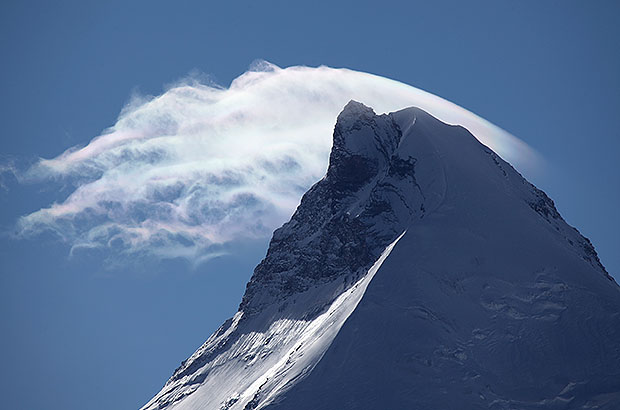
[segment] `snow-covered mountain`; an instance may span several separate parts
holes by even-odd
[[[423,111],[412,107],[386,115],[377,115],[369,108],[352,100],[338,117],[327,175],[306,193],[291,220],[275,231],[266,257],[256,268],[236,315],[221,326],[176,372],[144,409],[519,409],[620,409],[620,288],[602,266],[591,243],[563,220],[550,199],[462,127],[444,124]]]

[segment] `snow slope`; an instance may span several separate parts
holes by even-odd
[[[523,409],[620,408],[620,290],[602,266],[590,242],[562,220],[552,201],[462,127],[446,125],[415,107],[379,117],[369,108],[351,101],[337,119],[328,174],[305,194],[291,221],[275,232],[265,259],[256,268],[238,312],[189,358],[144,409],[400,409]]]

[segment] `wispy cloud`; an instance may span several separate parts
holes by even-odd
[[[8,180],[11,178],[17,179],[19,172],[15,159],[4,155],[0,155],[0,190],[8,190]]]
[[[281,69],[264,61],[234,80],[228,89],[193,81],[176,85],[160,96],[149,98],[134,98],[122,111],[115,125],[83,147],[72,147],[54,159],[42,159],[27,172],[27,178],[37,180],[58,180],[76,187],[65,200],[22,217],[18,224],[22,236],[34,235],[47,230],[53,231],[69,243],[72,249],[109,247],[124,253],[148,253],[164,258],[182,257],[195,262],[214,254],[214,247],[237,239],[264,237],[290,217],[301,196],[326,170],[335,117],[350,98],[363,102],[380,113],[417,105],[446,122],[465,126],[484,143],[518,166],[527,167],[535,155],[526,144],[504,131],[464,109],[433,95],[401,83],[381,77],[345,69],[297,67]]]

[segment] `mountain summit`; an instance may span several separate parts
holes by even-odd
[[[552,200],[462,127],[448,125],[415,107],[380,116],[361,103],[350,101],[338,117],[327,174],[305,194],[291,220],[275,231],[265,258],[256,268],[237,312],[174,372],[173,376],[144,409],[363,409],[620,409],[620,288],[602,266],[591,243],[561,218]]]

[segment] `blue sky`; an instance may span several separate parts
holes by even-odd
[[[273,1],[212,4],[205,2],[38,2],[2,2],[0,13],[1,140],[1,163],[29,164],[40,158],[54,158],[71,146],[84,145],[114,123],[133,94],[159,95],[171,84],[197,70],[225,87],[256,59],[265,59],[281,67],[297,65],[345,67],[396,79],[455,102],[518,136],[542,155],[546,167],[531,180],[552,197],[565,219],[592,240],[606,268],[616,278],[620,277],[620,218],[616,210],[620,201],[619,136],[617,118],[620,107],[620,9],[616,2],[521,1],[427,2],[319,2],[300,4]],[[141,407],[160,388],[173,370],[227,318],[234,313],[252,270],[264,254],[268,239],[248,239],[235,244],[231,254],[194,266],[182,259],[166,260],[144,257],[135,265],[108,248],[69,255],[70,247],[48,233],[24,241],[9,238],[18,218],[66,198],[72,191],[66,182],[49,180],[19,184],[10,172],[0,175],[0,223],[4,234],[0,239],[0,309],[5,337],[0,342],[0,389],[7,409],[128,409]]]

